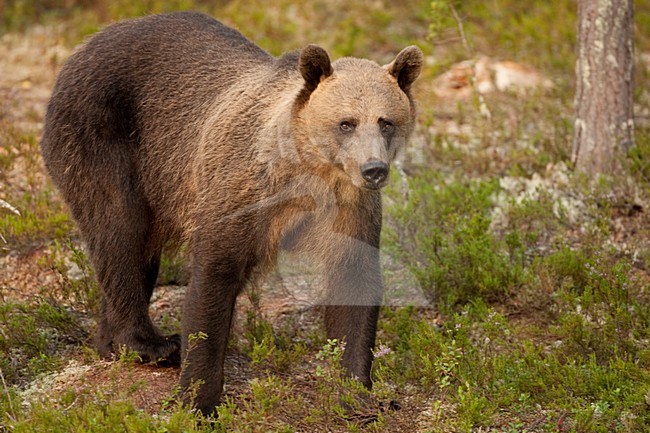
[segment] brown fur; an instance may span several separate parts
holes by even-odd
[[[343,362],[349,373],[371,387],[370,370],[382,284],[379,263],[381,208],[380,188],[385,182],[388,165],[413,128],[414,110],[409,88],[421,70],[422,54],[415,46],[404,49],[392,64],[382,67],[368,60],[345,58],[331,64],[326,51],[313,45],[275,59],[235,31],[206,16],[187,12],[147,17],[112,25],[89,40],[62,68],[49,105],[41,148],[48,170],[66,200],[83,235],[104,295],[96,345],[101,355],[106,356],[123,344],[149,359],[167,358],[177,362],[183,352],[185,361],[181,379],[184,389],[201,380],[194,403],[203,412],[211,412],[219,401],[223,383],[223,363],[236,297],[256,272],[273,265],[280,247],[312,256],[323,265],[327,293],[325,319],[328,336],[347,341]],[[191,279],[184,304],[182,336],[161,336],[148,318],[148,305],[158,270],[162,245],[187,240],[191,253]],[[204,331],[208,336],[188,352],[188,335]]]

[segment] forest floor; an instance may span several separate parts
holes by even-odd
[[[538,72],[539,86],[521,91],[493,89],[479,98],[463,69],[434,49],[427,53],[427,67],[415,89],[420,109],[418,129],[402,160],[403,174],[395,175],[385,194],[385,227],[382,241],[386,284],[389,289],[379,326],[373,392],[367,393],[339,376],[340,345],[325,339],[319,310],[309,289],[318,281],[287,257],[269,278],[240,297],[226,364],[225,400],[210,423],[175,401],[179,369],[139,363],[133,353],[121,353],[114,361],[100,360],[91,345],[100,295],[78,234],[62,201],[46,175],[38,149],[45,109],[58,70],[83,36],[95,28],[82,17],[57,19],[0,35],[0,277],[0,431],[210,431],[569,432],[650,431],[650,97],[647,88],[637,91],[638,148],[630,155],[626,172],[593,186],[570,169],[571,80],[562,75],[562,65]],[[264,17],[224,8],[225,19],[273,52],[302,45],[307,37],[324,38],[338,55],[352,54],[347,29],[380,24],[401,17],[401,10],[373,11],[339,27],[331,36],[324,28],[304,36],[310,9],[281,2]],[[182,253],[166,253],[150,312],[154,321],[164,332],[178,332],[187,274]],[[385,62],[400,49],[387,39],[424,44],[428,28],[411,33],[386,25],[383,37],[354,36],[362,54]],[[642,40],[637,58],[640,78],[650,76],[647,41]],[[525,71],[545,69],[528,56],[517,59]],[[488,66],[485,80],[493,80],[499,67]],[[280,21],[283,14],[290,14],[297,29]],[[414,14],[413,23],[422,26],[422,18]]]

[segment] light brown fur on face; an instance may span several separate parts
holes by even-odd
[[[360,168],[364,163],[374,160],[390,163],[413,129],[413,105],[406,93],[398,87],[396,79],[384,68],[369,60],[345,58],[333,63],[334,73],[322,81],[312,94],[300,115],[306,134],[303,152],[306,158],[321,160],[342,171],[353,185],[359,188],[366,187]],[[395,131],[389,136],[382,135],[379,120],[388,120],[394,125]],[[342,134],[338,125],[343,121],[355,122],[355,130],[349,134]]]
[[[223,364],[236,298],[253,277],[274,265],[280,248],[310,256],[324,272],[325,326],[329,337],[347,341],[342,363],[348,373],[370,388],[372,351],[383,286],[379,261],[379,243],[382,217],[380,188],[386,183],[389,165],[413,128],[414,105],[409,89],[421,70],[422,54],[417,47],[407,47],[388,65],[381,67],[371,61],[347,58],[331,63],[327,52],[314,44],[276,59],[234,30],[200,13],[184,12],[152,16],[118,23],[95,35],[67,61],[60,73],[48,107],[41,147],[47,169],[68,205],[82,235],[104,294],[96,338],[98,353],[108,358],[122,344],[138,352],[146,360],[185,361],[181,377],[184,398],[206,414],[214,410],[223,388]],[[184,305],[181,336],[162,336],[149,319],[148,307],[158,272],[161,250],[165,243],[187,241],[191,256],[191,278]],[[208,336],[190,346],[190,336],[201,332]],[[196,396],[190,392],[198,381]]]

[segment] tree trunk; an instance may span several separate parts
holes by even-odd
[[[600,174],[611,175],[619,171],[623,166],[623,160],[634,140],[633,99],[633,0],[578,0],[578,40],[576,74],[577,82],[575,101],[576,111],[572,160],[577,170],[585,173],[592,179]]]

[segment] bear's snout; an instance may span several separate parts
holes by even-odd
[[[368,161],[360,167],[361,173],[363,178],[368,184],[370,188],[376,189],[380,188],[384,184],[388,177],[389,167],[387,163],[380,161]]]

